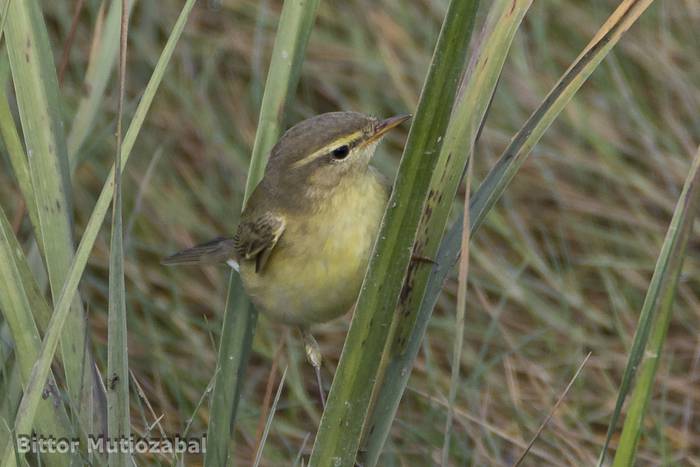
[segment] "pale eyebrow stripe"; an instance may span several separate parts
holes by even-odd
[[[291,167],[293,169],[301,167],[326,154],[337,147],[345,144],[349,145],[363,135],[363,131],[360,130],[347,136],[338,139],[317,150],[311,154],[293,163]]]

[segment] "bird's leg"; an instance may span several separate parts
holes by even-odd
[[[307,361],[311,364],[315,371],[322,406],[325,410],[325,395],[323,387],[321,373],[322,355],[318,344],[314,337],[310,334],[306,328],[299,327],[303,339]]]

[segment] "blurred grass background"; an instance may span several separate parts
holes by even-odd
[[[593,465],[603,440],[641,305],[672,211],[700,137],[699,4],[688,0],[654,5],[629,32],[543,138],[473,242],[462,374],[466,375],[456,399],[453,459],[477,465],[507,465],[517,458],[588,351],[592,357],[528,457],[525,465]],[[126,168],[123,187],[130,368],[167,434],[182,432],[192,417],[191,433],[206,432],[208,404],[198,405],[213,375],[228,274],[227,268],[166,269],[159,265],[160,257],[191,244],[232,232],[236,226],[269,58],[280,9],[280,1],[200,0],[193,12]],[[342,109],[387,116],[414,110],[447,1],[322,2],[287,125],[321,112]],[[617,4],[613,1],[540,0],[534,3],[515,40],[475,155],[474,177],[477,184],[520,126]],[[700,368],[700,241],[692,236],[673,317],[637,460],[640,465],[700,465],[700,419],[694,417]],[[248,465],[255,455],[265,391],[274,358],[290,371],[263,454],[263,465],[289,465],[301,450],[308,455],[320,413],[312,370],[304,362],[302,345],[296,333],[261,317],[238,418],[234,452],[238,464]],[[435,312],[392,431],[381,465],[429,465],[440,461],[449,380],[457,281],[450,279]],[[129,120],[182,3],[142,0],[134,5],[130,23],[125,120]],[[76,225],[79,237],[113,160],[118,92],[114,76],[93,127],[79,154],[73,183]],[[106,368],[107,296],[109,229],[104,226],[80,289],[86,307],[95,357],[100,368]],[[61,92],[67,130],[85,89],[84,75],[102,1],[85,0],[65,69]],[[0,160],[0,202],[23,240],[32,237],[26,211],[5,155]],[[42,2],[57,65],[69,35],[76,2]],[[330,369],[337,363],[349,320],[349,315],[315,330]],[[376,165],[392,177],[405,136],[398,131],[380,147]],[[155,420],[143,399],[132,397],[133,434],[143,433]],[[170,461],[139,457],[144,464]]]

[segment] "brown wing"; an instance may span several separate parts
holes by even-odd
[[[254,260],[256,265],[255,272],[261,272],[265,265],[277,242],[284,231],[285,225],[285,221],[283,217],[268,212],[250,221],[244,221],[239,225],[238,230],[233,239],[234,248],[240,259],[241,260]]]

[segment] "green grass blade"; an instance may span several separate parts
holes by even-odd
[[[246,186],[244,201],[248,198],[264,174],[269,152],[280,135],[285,105],[296,87],[302,62],[320,0],[303,0],[298,2],[286,1],[283,6],[264,92]],[[245,371],[257,322],[257,312],[246,297],[237,274],[232,273],[230,277],[217,361],[216,378],[210,408],[212,415],[207,433],[208,447],[205,459],[205,466],[228,465],[229,446]]]
[[[27,290],[24,279],[16,259],[17,252],[21,252],[20,246],[17,242],[9,222],[5,215],[4,211],[0,208],[0,281],[3,285],[0,289],[0,309],[10,328],[15,344],[15,353],[22,380],[25,384],[29,379],[32,367],[39,354],[41,341],[39,331],[33,317],[33,307],[42,305],[38,304],[33,290]],[[67,415],[53,376],[49,373],[47,386],[54,388],[46,399],[41,399],[36,412],[40,421],[33,428],[36,433],[42,436],[66,437],[72,434]],[[44,460],[49,465],[71,465],[69,456],[57,454],[47,454]],[[19,435],[31,435],[32,429],[17,434]],[[43,306],[47,306],[44,301]]]
[[[70,181],[67,168],[67,160],[60,118],[60,110],[57,85],[48,37],[39,6],[35,1],[10,2],[9,20],[6,26],[9,57],[22,127],[24,133],[28,159],[28,168],[38,207],[40,230],[37,234],[42,240],[53,293],[57,294],[62,284],[67,266],[72,258],[72,241],[70,207]]]
[[[492,4],[485,27],[483,41],[462,92],[459,96],[453,111],[453,117],[447,130],[440,158],[431,182],[430,192],[424,212],[429,214],[423,217],[416,242],[415,255],[430,258],[435,257],[446,222],[470,153],[462,148],[472,148],[481,124],[485,116],[514,36],[531,2],[527,0],[514,2],[499,1]],[[372,413],[369,424],[369,434],[365,442],[366,462],[370,465],[376,464],[392,422],[406,382],[399,376],[405,374],[406,362],[401,366],[395,366],[405,352],[405,345],[412,342],[408,338],[415,326],[419,306],[430,277],[430,268],[422,267],[413,271],[408,283],[411,291],[399,305],[396,316],[402,316],[397,332],[396,345],[392,352],[387,369],[386,381],[393,381],[381,387],[377,396],[376,410]],[[396,385],[394,381],[403,381]]]
[[[126,294],[125,290],[122,201],[122,183],[121,170],[114,170],[114,185],[112,205],[113,211],[111,235],[109,277],[108,332],[107,356],[108,360],[107,414],[108,420],[108,435],[110,439],[129,439],[131,429],[129,406],[129,378],[127,340]],[[121,13],[119,75],[118,85],[119,91],[117,130],[117,146],[115,160],[115,167],[121,167],[122,124],[125,86],[126,57],[128,22],[128,0],[120,0]],[[109,467],[129,467],[132,463],[130,453],[120,450],[108,454]]]
[[[445,141],[430,188],[431,195],[427,201],[413,254],[420,257],[433,258],[437,252],[448,217],[471,151],[463,148],[472,148],[485,116],[514,36],[532,1],[521,0],[515,2],[499,1],[492,4],[486,27],[489,34],[482,50],[465,85],[464,91],[458,99],[452,120],[445,136]],[[403,353],[410,334],[415,325],[417,311],[422,300],[431,269],[425,267],[415,269],[408,278],[404,287],[411,291],[399,305],[398,315],[403,316],[397,323],[398,328],[394,351],[395,355]]]
[[[2,375],[0,391],[0,430],[0,453],[4,452],[5,448],[11,440],[11,419],[15,409],[19,403],[22,392],[22,386],[18,364],[11,364],[8,360],[2,368]]]
[[[263,176],[271,149],[277,141],[281,133],[285,108],[297,85],[305,51],[311,32],[320,0],[305,0],[298,3],[288,1],[284,4],[276,37],[262,101],[258,123],[245,190],[245,203]]]
[[[205,455],[205,466],[228,465],[229,446],[245,373],[245,365],[253,340],[257,316],[246,296],[240,280],[233,271],[229,283],[225,311],[222,326],[222,337],[219,345],[217,366],[210,408],[211,417],[207,429],[207,451]]]
[[[23,288],[23,292],[26,296],[29,302],[29,308],[33,315],[36,325],[40,333],[45,333],[51,314],[49,306],[41,292],[39,287],[31,273],[27,260],[22,251],[21,245],[10,228],[4,230],[4,247],[11,256],[11,261],[17,269],[18,276],[21,281],[7,283],[9,289],[9,285],[14,284]],[[6,219],[4,212],[0,207],[0,212],[2,212],[2,217]],[[31,333],[30,328],[26,328],[26,332]]]
[[[634,23],[650,4],[652,0],[623,2],[610,17],[513,139],[495,166],[489,173],[471,200],[470,213],[471,236],[475,234],[490,210],[503,193],[505,189],[544,132],[572,98],[576,92],[617,42],[625,31]],[[415,325],[405,340],[402,351],[396,352],[388,366],[386,378],[394,383],[385,385],[378,397],[377,409],[373,415],[371,425],[374,429],[368,444],[368,452],[378,454],[391,426],[386,420],[392,420],[408,380],[413,363],[418,352],[432,312],[446,278],[459,256],[462,236],[463,215],[458,218],[443,238],[434,260],[436,264],[431,269],[425,295],[420,303]]]
[[[105,22],[104,28],[100,37],[94,39],[99,41],[96,52],[91,55],[91,60],[86,71],[84,87],[88,92],[81,99],[72,122],[71,128],[67,138],[67,147],[71,168],[74,168],[79,158],[79,151],[93,127],[98,110],[102,101],[116,61],[119,48],[119,39],[121,19],[121,11],[119,2],[112,1]],[[137,0],[132,0],[128,2],[129,13]]]
[[[32,187],[28,164],[24,149],[12,115],[6,91],[7,87],[7,81],[9,77],[9,65],[6,54],[3,54],[0,64],[0,110],[0,136],[1,136],[9,157],[11,166],[25,200],[31,223],[34,230],[38,232],[40,228],[38,212]],[[37,243],[41,240],[37,235]]]
[[[6,0],[3,5],[2,7],[2,11],[0,14],[0,44],[4,33],[4,29],[5,25],[8,15],[9,7],[11,0]]]
[[[699,148],[679,198],[660,253],[653,274],[642,308],[625,372],[625,376],[634,374],[634,368],[639,367],[639,376],[633,391],[613,464],[614,467],[633,466],[637,446],[643,427],[644,414],[651,396],[654,381],[671,316],[678,283],[686,253],[687,246],[697,212],[700,207],[700,148]],[[626,395],[621,388],[618,396],[619,406],[624,400]],[[615,427],[611,420],[610,431],[614,431]],[[601,454],[601,463],[604,458],[604,450]]]
[[[26,201],[28,205],[35,203],[40,229],[35,233],[40,239],[37,243],[42,246],[52,294],[56,298],[64,284],[73,256],[72,215],[67,155],[61,119],[57,79],[46,27],[37,1],[11,1],[5,30],[8,49],[8,53],[26,148],[30,178],[35,199]],[[76,405],[83,426],[90,426],[92,421],[91,406],[94,391],[100,387],[93,379],[91,355],[86,344],[86,326],[80,298],[76,295],[69,318],[70,325],[66,327],[61,340],[62,357],[68,388],[69,397]]]
[[[12,169],[25,201],[31,224],[35,232],[40,231],[38,211],[35,200],[26,156],[10,108],[6,92],[1,92],[0,97],[0,135],[8,153]],[[41,293],[25,257],[21,254],[21,258],[16,259],[21,265],[20,270],[26,287],[30,285],[34,288],[35,296],[39,297],[44,306],[32,306],[33,313],[41,332],[45,331],[50,315],[50,311]],[[0,89],[7,89],[7,81],[9,77],[9,64],[7,56],[4,52],[0,61]],[[35,239],[38,245],[41,239],[38,235]]]
[[[114,166],[109,175],[91,215],[69,271],[65,285],[55,305],[47,331],[43,341],[40,355],[34,367],[16,416],[15,425],[15,432],[26,432],[32,425],[43,388],[43,384],[49,373],[51,362],[57,346],[59,337],[66,322],[70,309],[70,305],[87,262],[88,257],[109,207],[114,188]],[[121,153],[121,171],[124,168],[139,132],[170,60],[176,44],[181,35],[187,20],[196,0],[187,0],[175,24],[137,108],[134,116],[125,135]],[[1,465],[5,467],[14,465],[14,450],[7,449]]]
[[[364,425],[369,414],[374,389],[382,386],[382,364],[377,356],[381,355],[386,343],[391,341],[394,328],[391,324],[409,266],[412,250],[420,220],[422,209],[427,199],[432,177],[439,159],[431,155],[439,154],[460,78],[465,69],[470,36],[478,5],[478,1],[451,1],[447,11],[404,152],[394,187],[362,287],[356,308],[317,434],[310,461],[312,466],[339,465],[353,465],[360,443]]]

